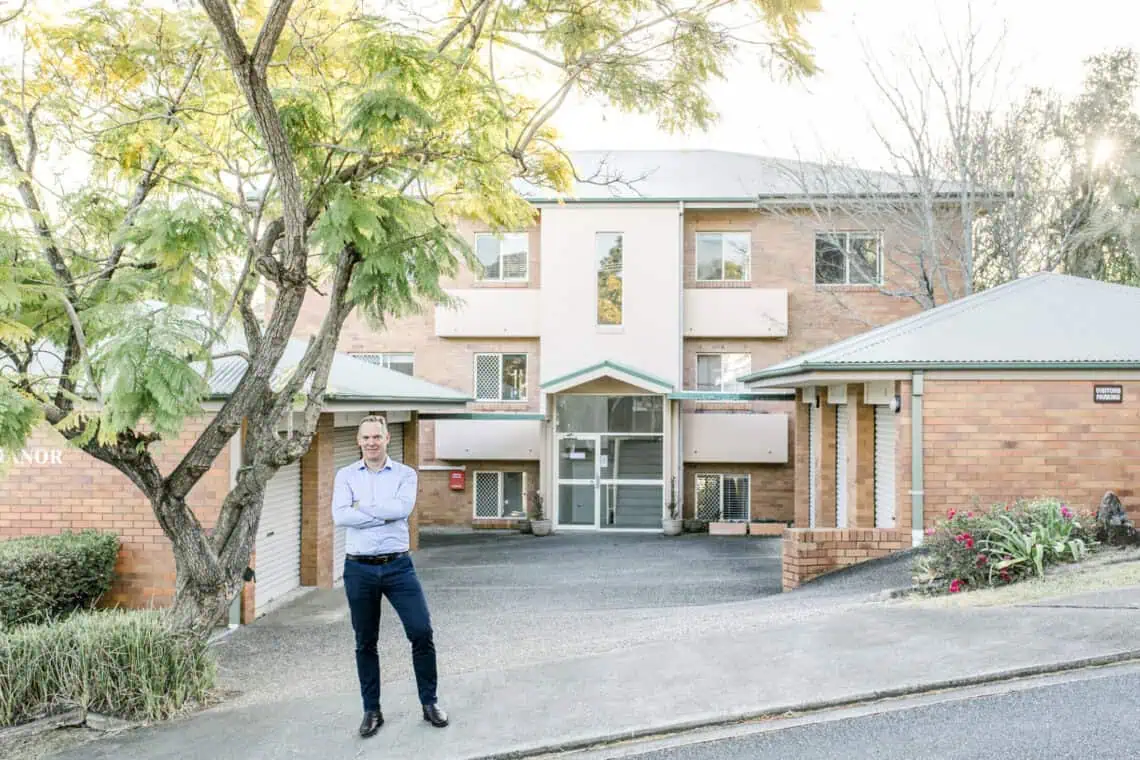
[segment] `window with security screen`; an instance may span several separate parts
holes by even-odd
[[[750,476],[735,474],[697,474],[696,479],[696,519],[703,521],[748,521],[750,517]]]
[[[474,518],[512,518],[525,516],[525,472],[492,472],[483,471],[474,473]]]
[[[475,399],[485,401],[525,401],[527,397],[527,355],[523,354],[480,353],[475,355],[474,372]]]

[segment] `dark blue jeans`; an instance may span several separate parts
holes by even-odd
[[[380,671],[377,644],[382,598],[386,596],[402,622],[407,639],[411,642],[413,663],[421,704],[426,705],[436,704],[437,670],[432,626],[425,597],[409,555],[383,565],[369,565],[349,559],[345,561],[344,582],[356,643],[356,662],[364,711],[380,710]]]

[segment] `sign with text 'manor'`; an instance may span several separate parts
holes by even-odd
[[[7,451],[0,448],[0,464],[9,463],[20,465],[33,465],[46,466],[62,464],[62,450],[57,448],[34,447],[15,451]]]
[[[1123,399],[1123,390],[1121,385],[1094,385],[1094,403],[1122,403]]]

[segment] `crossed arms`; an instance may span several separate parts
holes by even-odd
[[[395,494],[387,498],[379,498],[373,503],[369,503],[355,495],[349,482],[349,477],[352,471],[339,470],[335,476],[332,503],[332,513],[335,526],[362,529],[379,527],[387,523],[407,519],[413,511],[416,499],[418,479],[416,471],[406,467],[401,475]]]

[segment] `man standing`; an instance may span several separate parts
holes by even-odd
[[[437,706],[437,668],[432,626],[426,600],[411,561],[408,519],[415,506],[418,476],[414,469],[391,459],[386,453],[390,437],[384,417],[368,416],[359,425],[357,437],[363,459],[336,471],[332,504],[333,523],[346,528],[344,584],[355,635],[357,669],[365,715],[358,731],[363,738],[372,736],[384,722],[380,706],[380,671],[377,647],[382,597],[386,596],[400,618],[412,650],[412,658],[424,720],[439,728],[448,725],[447,715]]]

